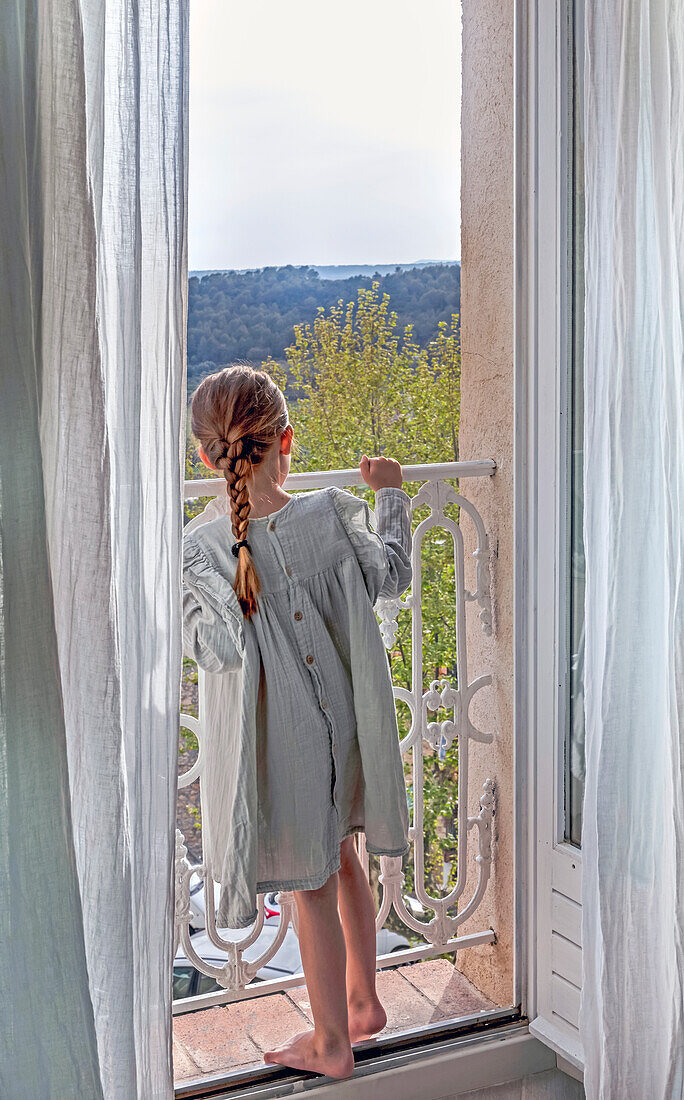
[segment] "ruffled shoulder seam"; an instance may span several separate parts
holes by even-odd
[[[352,512],[358,512],[370,507],[366,500],[357,496],[348,490],[335,486],[330,486],[325,490],[330,496],[333,502],[334,507],[341,519],[344,519],[344,515],[347,511]]]
[[[367,501],[346,490],[332,486],[329,490],[337,514],[355,551],[364,572],[371,566],[385,571],[387,565],[387,555],[385,545],[381,537],[371,524],[371,510]]]
[[[239,633],[243,629],[244,619],[237,596],[229,579],[222,575],[211,562],[205,550],[191,533],[183,538],[183,580],[201,591],[211,600],[218,604],[223,612],[231,618],[231,623]]]

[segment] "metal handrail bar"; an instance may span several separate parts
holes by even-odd
[[[173,1015],[179,1015],[241,1000],[254,999],[305,985],[303,971],[288,978],[259,980],[245,987],[240,991],[216,991],[173,1000],[172,1008]],[[496,942],[496,933],[489,928],[482,931],[453,937],[437,947],[430,945],[415,948],[397,949],[389,953],[378,955],[376,959],[377,969],[393,969],[413,962],[426,960],[463,950],[467,948]]]
[[[492,476],[496,471],[496,462],[492,459],[408,465],[402,466],[403,478],[405,482]],[[321,488],[330,486],[345,487],[365,484],[358,468],[347,469],[327,471],[310,471],[290,474],[286,480],[284,488],[292,491]],[[223,477],[185,481],[184,490],[185,499],[216,495],[225,484]]]
[[[454,483],[472,477],[492,476],[497,464],[488,459],[476,461],[403,466],[404,481],[421,485],[411,500],[411,514],[421,520],[412,532],[411,559],[413,580],[409,596],[379,602],[376,607],[382,639],[388,651],[394,646],[401,611],[411,613],[411,688],[394,687],[394,697],[409,707],[412,727],[400,745],[403,754],[410,754],[410,779],[413,791],[410,839],[413,845],[415,898],[423,908],[425,920],[408,910],[403,891],[405,879],[401,857],[381,856],[378,882],[382,891],[375,929],[380,930],[393,909],[407,930],[420,936],[420,943],[379,961],[381,966],[434,957],[450,951],[493,942],[494,932],[489,928],[460,937],[456,932],[480,905],[492,868],[492,825],[496,800],[494,779],[483,782],[477,809],[469,786],[468,767],[470,744],[490,743],[494,734],[477,728],[468,714],[475,694],[492,683],[490,674],[471,679],[468,672],[466,614],[468,605],[477,604],[483,633],[492,634],[491,583],[489,542],[483,517]],[[198,971],[215,979],[222,989],[173,1005],[176,1014],[202,1006],[242,1000],[302,983],[301,975],[252,984],[251,980],[279,949],[290,924],[297,935],[295,898],[290,891],[281,892],[281,915],[276,937],[257,959],[246,960],[245,954],[261,933],[264,917],[238,942],[224,939],[215,925],[214,882],[206,867],[202,868],[208,936],[214,947],[227,954],[225,965],[201,958],[191,940],[190,878],[196,869],[189,861],[183,833],[176,831],[176,947],[182,943],[184,955]],[[459,676],[427,682],[423,648],[422,551],[425,539],[432,529],[442,530],[453,543],[454,632]],[[448,895],[433,892],[425,880],[426,843],[423,804],[425,755],[454,745],[458,746],[458,784],[454,793],[458,832],[457,880]],[[292,490],[362,485],[359,469],[294,473],[284,484]],[[460,523],[446,510],[450,504],[458,506],[459,514],[474,526],[475,588],[467,589],[465,581],[466,546]],[[197,735],[200,750],[196,763],[178,780],[181,788],[196,779],[202,784],[202,723],[182,714],[179,721]],[[186,498],[216,497],[225,490],[224,478],[185,482]],[[369,870],[365,838],[359,834],[359,856],[367,874]],[[208,504],[206,519],[216,512],[216,504]],[[466,858],[474,842],[476,853],[474,862]],[[447,593],[443,595],[445,613],[452,603]],[[207,686],[199,675],[200,697]],[[203,522],[201,515],[191,522]]]

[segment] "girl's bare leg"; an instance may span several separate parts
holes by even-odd
[[[350,1042],[357,1042],[370,1037],[383,1029],[387,1021],[386,1013],[376,993],[376,940],[374,904],[368,880],[358,857],[353,837],[349,836],[341,844],[341,866],[339,874],[339,909],[347,950],[346,979],[349,1031]]]
[[[345,978],[346,964],[345,942],[338,912],[338,876],[336,872],[318,890],[294,891],[298,910],[299,940],[303,967],[314,1021],[314,1030],[295,1035],[283,1048],[266,1052],[264,1058],[266,1062],[275,1062],[297,1069],[342,1078],[351,1076],[354,1064],[349,1037]]]

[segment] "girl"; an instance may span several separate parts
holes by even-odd
[[[301,955],[315,1026],[264,1056],[267,1061],[341,1078],[353,1072],[352,1043],[371,1037],[385,1026],[386,1015],[375,991],[376,940],[373,897],[355,850],[353,834],[364,831],[369,853],[403,856],[408,850],[408,809],[388,662],[373,609],[378,597],[399,597],[410,584],[410,513],[399,464],[388,458],[361,459],[360,474],[376,494],[377,534],[370,526],[368,504],[347,491],[331,488],[289,496],[282,488],[289,471],[293,435],[283,394],[266,373],[237,365],[203,379],[192,400],[192,428],[203,463],[224,475],[227,485],[226,512],[184,535],[183,605],[185,653],[209,672],[242,675],[234,726],[225,747],[223,798],[229,821],[222,870],[218,925],[237,928],[252,924],[257,915],[256,894],[269,890],[292,890],[296,900]]]

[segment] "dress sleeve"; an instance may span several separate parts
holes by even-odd
[[[183,543],[183,652],[202,668],[213,673],[233,671],[241,667],[244,650],[244,618],[236,595],[229,581],[212,566],[201,547],[191,537],[185,536]]]
[[[412,577],[411,550],[410,497],[402,490],[391,486],[377,490],[375,497],[376,530],[371,524],[369,506],[366,501],[345,490],[331,489],[334,505],[348,535],[362,571],[371,602],[375,604],[379,598],[397,598],[408,588]]]

